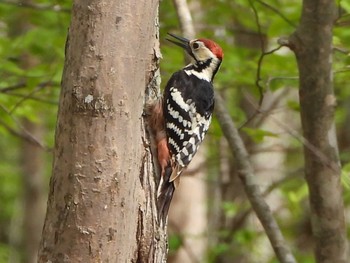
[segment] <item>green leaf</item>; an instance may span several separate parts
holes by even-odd
[[[298,102],[294,100],[288,100],[287,103],[287,107],[292,110],[298,112],[300,112],[300,106],[299,102]]]
[[[231,217],[232,218],[237,212],[237,207],[235,203],[233,202],[223,202],[222,205],[223,211],[224,209],[225,214],[227,217]]]
[[[264,138],[267,137],[277,137],[279,136],[275,133],[261,129],[254,129],[246,127],[245,126],[242,130],[253,139],[254,142],[259,143],[263,142]]]
[[[2,60],[0,64],[0,71],[10,73],[17,75],[21,75],[20,76],[25,74],[25,71],[19,67],[18,63],[14,62],[16,61],[10,61],[12,60],[4,59],[6,60]]]
[[[350,162],[344,165],[343,166],[341,173],[341,180],[344,187],[348,190],[350,189]]]
[[[182,246],[183,242],[181,236],[176,234],[171,234],[169,237],[169,249],[173,251],[176,251],[177,250]]]

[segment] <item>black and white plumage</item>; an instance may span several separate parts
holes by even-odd
[[[158,201],[158,208],[164,220],[167,214],[174,190],[177,185],[179,180],[179,176],[195,155],[209,128],[214,108],[214,92],[212,83],[215,75],[219,69],[223,56],[222,48],[210,39],[202,39],[188,40],[184,38],[169,34],[171,36],[180,41],[178,42],[168,39],[171,42],[185,49],[191,58],[191,63],[182,69],[174,73],[168,82],[164,91],[162,109],[163,107],[164,125],[168,148],[170,155],[170,159],[167,166],[164,170]]]
[[[210,82],[193,77],[189,75],[183,70],[175,73],[169,81],[165,90],[164,97],[164,115],[169,146],[172,157],[177,164],[182,167],[186,167],[190,162],[194,156],[208,129],[211,121],[211,117],[214,107],[214,94],[212,86]]]

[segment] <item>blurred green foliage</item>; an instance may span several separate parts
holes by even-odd
[[[45,131],[43,145],[52,148],[60,87],[60,83],[64,60],[64,48],[66,35],[70,20],[70,13],[65,11],[55,11],[55,6],[70,9],[72,1],[64,0],[53,1],[32,1],[29,7],[21,6],[18,1],[0,1],[0,150],[0,263],[9,262],[17,262],[21,257],[21,230],[23,205],[22,200],[23,189],[21,163],[22,136],[27,132],[21,124],[23,117],[42,126]],[[51,153],[46,151],[46,157],[41,161],[45,162],[47,182],[51,171]],[[26,60],[30,56],[31,65],[27,65]]]
[[[71,0],[33,0],[30,7],[13,4],[16,0],[0,2],[0,195],[0,263],[9,262],[14,250],[19,249],[12,237],[14,229],[19,228],[17,224],[21,213],[22,183],[20,164],[21,138],[14,133],[26,133],[20,123],[22,118],[26,118],[45,127],[46,133],[43,144],[52,149],[60,84],[64,60],[64,48],[70,17]],[[216,89],[224,95],[228,107],[237,126],[241,125],[250,117],[242,105],[242,99],[248,95],[254,103],[258,103],[260,91],[256,84],[259,59],[261,55],[261,40],[266,51],[277,48],[277,38],[290,35],[295,29],[300,15],[301,3],[291,0],[254,1],[242,0],[222,0],[214,2],[209,0],[190,0],[198,36],[215,39],[224,49],[225,56],[220,72],[215,80]],[[312,251],[300,249],[298,242],[300,231],[298,227],[307,215],[307,187],[302,179],[302,145],[295,137],[289,136],[287,140],[285,166],[280,177],[285,177],[297,170],[296,175],[278,185],[281,211],[287,211],[287,215],[276,213],[277,219],[281,222],[282,230],[287,237],[299,262],[313,262]],[[336,118],[343,168],[344,185],[348,187],[350,151],[349,133],[350,113],[350,90],[347,86],[350,72],[350,58],[349,54],[350,32],[347,26],[349,22],[350,4],[345,0],[339,1],[343,15],[337,20],[334,32],[334,87],[338,103]],[[243,255],[251,259],[246,262],[258,262],[261,251],[261,245],[269,246],[263,233],[248,227],[243,227],[230,236],[228,229],[222,228],[212,234],[217,236],[218,241],[211,245],[207,257],[207,262],[218,262],[218,258],[223,256],[233,258]],[[298,83],[298,72],[293,53],[285,47],[263,58],[260,70],[259,84],[264,92],[274,92],[286,88],[297,91]],[[160,10],[160,28],[162,59],[161,64],[162,88],[173,72],[184,65],[183,53],[165,40],[166,32],[181,34],[178,20],[172,1],[161,1]],[[219,172],[219,160],[221,132],[214,118],[208,137],[208,166],[208,181],[218,180]],[[255,129],[247,125],[240,131],[250,146],[264,142],[271,137],[280,137],[275,131],[264,128]],[[248,206],[246,200],[237,205],[232,199],[223,203],[221,209],[228,218],[232,218],[243,208]],[[290,97],[281,109],[290,112],[292,120],[298,122],[299,103],[296,98]],[[175,233],[169,241],[172,252],[182,246],[182,238]],[[24,67],[23,62],[25,56],[30,56],[35,65]],[[47,174],[49,178],[51,154],[47,152]],[[347,206],[350,201],[349,191],[344,191],[344,196]],[[272,253],[266,262],[277,262]],[[20,25],[27,27],[26,32],[21,32]],[[252,3],[257,12],[258,22],[252,8]]]
[[[301,4],[291,0],[256,1],[240,0],[236,1],[222,0],[214,2],[207,0],[188,1],[191,8],[195,27],[198,36],[214,39],[224,48],[224,61],[214,83],[217,91],[223,94],[232,117],[239,128],[252,115],[245,110],[242,101],[248,96],[253,104],[259,101],[260,91],[256,84],[258,67],[263,42],[265,52],[278,48],[277,40],[281,37],[287,37],[294,32],[298,24],[301,11]],[[285,130],[284,134],[280,134],[270,127],[256,127],[250,123],[239,130],[246,141],[249,150],[254,151],[256,145],[280,136],[286,155],[283,167],[275,167],[282,171],[280,177],[285,179],[273,191],[280,195],[279,212],[275,213],[284,234],[291,245],[298,262],[314,262],[311,241],[305,241],[308,245],[303,245],[304,240],[303,229],[308,221],[308,189],[303,179],[303,147],[299,138],[292,135],[289,130]],[[349,54],[350,32],[348,28],[350,7],[346,1],[339,1],[341,13],[334,30],[334,88],[337,99],[336,122],[339,138],[339,145],[342,161],[345,165],[343,170],[344,200],[349,205],[348,179],[350,174],[348,167],[350,156],[349,128],[350,116],[350,89],[346,88],[350,72]],[[299,104],[297,96],[298,82],[298,71],[294,54],[287,48],[283,47],[272,54],[264,56],[261,63],[259,85],[263,92],[279,92],[283,89],[289,89],[286,101],[275,110],[287,112],[289,120],[282,120],[284,125],[301,135],[299,115]],[[218,238],[208,252],[208,262],[219,262],[223,258],[236,262],[243,253],[247,258],[245,262],[278,262],[271,252],[270,259],[259,257],[259,247],[269,246],[261,232],[254,230],[249,224],[234,232],[233,237],[227,237],[228,231],[224,228],[213,234]],[[172,3],[168,1],[162,1],[160,10],[161,32],[161,43],[163,58],[161,65],[163,87],[172,73],[184,65],[183,52],[165,40],[167,32],[181,34],[180,27]],[[219,169],[220,162],[218,158],[223,144],[219,143],[222,134],[214,117],[207,141],[209,145],[208,160],[209,171],[208,179],[211,184],[220,180]],[[227,219],[234,217],[247,203],[247,201],[224,201],[221,208]],[[254,13],[252,4],[257,12],[258,22]],[[263,37],[259,39],[259,30]]]

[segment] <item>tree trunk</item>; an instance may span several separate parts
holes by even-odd
[[[23,189],[23,232],[24,262],[29,263],[33,263],[37,262],[37,255],[40,239],[40,232],[43,226],[43,222],[45,210],[45,197],[46,193],[45,189],[44,170],[44,158],[45,156],[43,150],[36,145],[25,140],[23,140],[21,153],[22,157]],[[22,122],[27,131],[34,135],[37,139],[41,140],[43,136],[43,125],[35,124],[25,118]]]
[[[340,175],[340,167],[334,121],[334,112],[336,101],[333,91],[332,74],[332,31],[336,10],[335,2],[331,0],[304,0],[300,25],[294,34],[290,37],[288,45],[292,48],[296,55],[299,70],[300,84],[300,101],[302,126],[305,139],[305,163],[306,179],[308,184],[310,195],[311,221],[315,244],[316,262],[321,263],[348,263],[346,249],[347,245]]]
[[[21,164],[23,188],[22,202],[23,208],[23,223],[21,235],[21,243],[23,254],[21,255],[24,263],[33,263],[37,262],[37,255],[40,239],[40,232],[43,226],[43,222],[46,203],[45,197],[46,193],[45,186],[44,168],[45,158],[44,150],[26,139],[22,137],[21,146]],[[27,9],[19,13],[15,13],[12,17],[9,24],[9,36],[14,37],[27,34],[34,27],[31,23],[32,15]],[[35,123],[26,118],[21,118],[22,127],[31,135],[40,141],[43,139],[44,127],[44,123]],[[20,67],[24,70],[28,70],[38,65],[41,62],[27,50],[19,56],[19,61]],[[22,4],[31,4],[32,0],[23,0]],[[24,76],[21,81],[26,82],[27,80]]]
[[[151,88],[158,73],[159,48],[158,41],[158,1],[125,1],[75,0],[72,12],[72,19],[66,46],[66,57],[56,132],[56,138],[53,167],[46,219],[39,254],[39,262],[164,262],[166,253],[165,231],[157,225],[155,199],[155,187],[152,162],[142,118],[146,87]]]

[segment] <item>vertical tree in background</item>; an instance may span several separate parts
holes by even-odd
[[[311,212],[311,220],[312,230],[315,242],[315,254],[317,263],[343,263],[348,262],[346,233],[340,173],[341,172],[334,120],[334,113],[336,102],[333,90],[332,49],[333,26],[336,18],[336,6],[334,0],[304,0],[300,24],[295,32],[289,39],[287,44],[295,53],[299,69],[300,89],[299,88],[302,127],[305,139],[304,146],[305,170],[306,179],[309,189],[309,197]]]
[[[150,153],[147,149],[142,115],[145,99],[145,88],[152,85],[158,68],[158,1],[122,1],[76,0],[73,5],[72,16],[66,47],[66,55],[56,132],[53,168],[47,212],[39,255],[39,262],[164,262],[166,250],[164,231],[156,225],[155,192]]]
[[[21,247],[23,247],[23,262],[28,263],[33,263],[37,262],[37,252],[40,240],[40,235],[42,228],[45,209],[45,188],[44,167],[45,167],[43,159],[45,159],[44,150],[37,145],[29,141],[25,138],[21,138],[21,165],[23,188],[23,227]],[[34,26],[31,24],[32,12],[23,12],[14,14],[11,20],[10,38],[19,37],[28,33]],[[25,117],[23,117],[21,123],[25,130],[38,140],[42,141],[44,132],[44,122],[36,123]],[[36,66],[41,62],[28,49],[19,55],[19,65],[22,69],[27,71]],[[26,83],[30,77],[23,76],[21,82]],[[20,107],[20,101],[14,106],[12,111],[15,112],[16,106]],[[31,0],[26,0],[22,2],[26,4],[31,4]],[[25,88],[29,91],[29,86]]]
[[[46,181],[44,177],[44,163],[42,160],[45,156],[42,148],[23,139],[22,144],[22,159],[23,185],[24,189],[23,198],[24,207],[23,212],[23,241],[22,241],[24,248],[24,262],[29,263],[37,263],[37,253],[39,245],[41,232],[43,225],[43,220],[45,215],[46,199],[45,183]],[[44,128],[42,124],[37,124],[25,119],[23,120],[23,124],[27,131],[28,131],[38,139],[42,139],[43,132]]]

